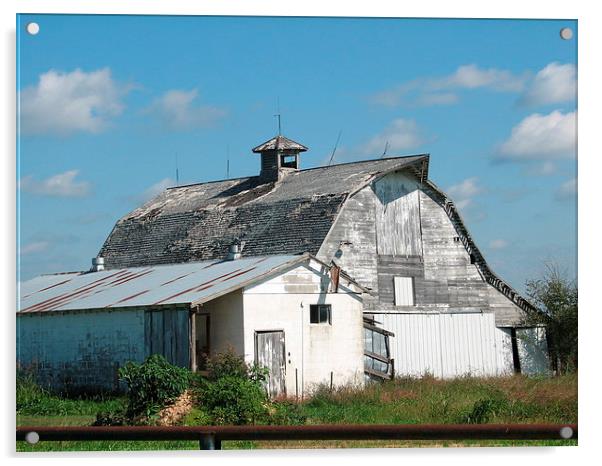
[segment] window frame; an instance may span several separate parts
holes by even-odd
[[[310,322],[309,320],[310,325],[332,325],[332,304],[310,304]],[[326,309],[326,319],[322,321],[322,309]],[[312,321],[313,316],[314,312],[317,312],[317,322]]]

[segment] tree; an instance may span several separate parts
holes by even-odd
[[[566,272],[562,272],[558,264],[546,264],[546,269],[540,278],[526,281],[527,295],[538,310],[527,314],[526,324],[531,325],[542,324],[546,326],[546,331],[550,356],[554,370],[559,374],[577,370],[577,345],[578,331],[577,327],[578,315],[578,293],[576,281],[568,278]]]

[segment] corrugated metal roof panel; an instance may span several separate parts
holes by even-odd
[[[284,255],[278,256],[244,258],[231,261],[218,260],[202,262],[108,270],[90,273],[78,273],[40,276],[20,284],[20,298],[17,312],[23,313],[123,307],[181,304],[206,302],[225,293],[242,287],[263,277],[280,268],[307,260],[309,255],[298,256]]]

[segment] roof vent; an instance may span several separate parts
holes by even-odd
[[[242,256],[242,251],[244,247],[245,243],[244,241],[240,242],[236,240],[229,248],[229,252],[227,257],[226,260],[236,260],[241,258]]]
[[[93,258],[92,259],[92,266],[90,270],[91,271],[93,272],[102,271],[105,269],[104,264],[104,258],[100,256],[97,257]]]

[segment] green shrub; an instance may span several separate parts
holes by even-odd
[[[236,354],[232,347],[228,347],[226,351],[216,354],[207,360],[207,377],[211,382],[227,376],[239,378],[248,378],[249,374],[249,367],[242,357]]]
[[[202,404],[216,424],[231,424],[235,425],[252,424],[266,417],[267,411],[267,397],[264,389],[258,382],[245,378],[230,375],[226,375],[208,384],[202,392]]]
[[[270,424],[281,425],[304,425],[307,421],[307,416],[304,412],[301,405],[291,401],[286,400],[272,403],[269,421]]]
[[[249,365],[230,347],[225,352],[219,353],[210,358],[207,363],[208,373],[207,378],[197,378],[194,382],[196,397],[202,406],[203,411],[209,415],[212,421],[217,424],[233,424],[238,425],[261,422],[269,415],[269,401],[263,383],[266,379],[267,370],[255,365]]]
[[[126,383],[128,388],[127,395],[128,402],[126,412],[126,416],[130,419],[142,417],[148,418],[156,413],[164,407],[177,399],[188,387],[190,379],[190,373],[187,369],[169,364],[163,356],[155,354],[150,356],[141,364],[130,362],[118,370],[120,379]]]

